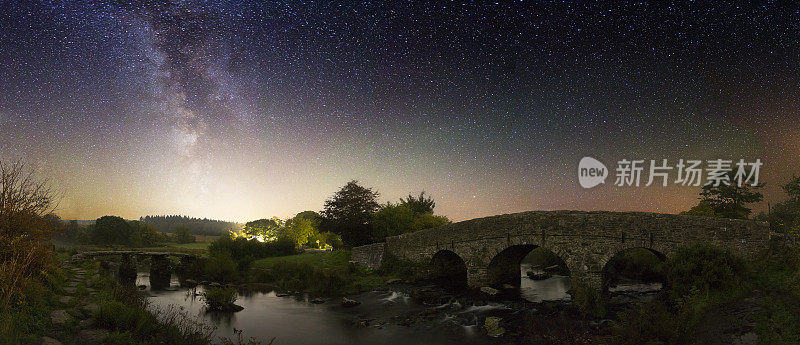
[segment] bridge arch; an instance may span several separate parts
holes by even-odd
[[[489,285],[509,284],[519,286],[521,277],[521,263],[528,255],[534,251],[545,251],[558,258],[559,266],[563,267],[568,271],[567,265],[562,256],[548,248],[532,244],[518,244],[509,246],[498,253],[492,258],[487,268],[487,276]]]
[[[663,271],[667,256],[660,251],[647,247],[628,247],[614,252],[605,260],[602,270],[602,274],[603,290],[606,291],[610,287],[616,286],[619,278],[625,278],[637,280],[641,282],[659,282],[666,285],[666,278]]]
[[[434,279],[453,287],[467,287],[467,277],[468,275],[466,262],[457,254],[455,252],[448,250],[438,250],[432,257],[430,262],[433,270],[432,275]]]
[[[417,262],[430,260],[433,254],[445,248],[455,253],[466,263],[469,287],[477,288],[510,278],[524,254],[538,246],[551,250],[566,262],[572,281],[598,288],[602,286],[603,267],[616,254],[622,250],[637,247],[644,247],[670,257],[676,248],[698,242],[709,243],[734,250],[745,259],[754,258],[760,250],[766,247],[772,236],[767,223],[748,220],[737,220],[681,215],[637,212],[578,211],[532,211],[473,219],[411,233],[387,237],[384,249],[392,256]]]

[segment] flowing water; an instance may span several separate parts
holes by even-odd
[[[517,307],[520,303],[504,302],[483,302],[455,296],[435,305],[427,305],[413,301],[409,292],[416,288],[427,288],[431,286],[395,286],[391,289],[367,292],[347,297],[360,301],[361,305],[350,308],[341,307],[338,299],[330,299],[324,304],[313,304],[307,295],[295,295],[279,297],[272,291],[240,291],[236,304],[245,308],[241,311],[233,313],[208,312],[202,300],[190,289],[180,288],[175,276],[169,290],[150,291],[148,272],[139,272],[136,285],[148,285],[151,306],[158,308],[182,308],[188,315],[217,328],[216,337],[234,338],[234,329],[243,330],[244,338],[254,337],[266,344],[274,337],[274,344],[441,344],[457,343],[463,345],[486,343],[487,338],[479,332],[482,318],[495,313]],[[510,295],[517,296],[517,302],[568,301],[569,277],[555,276],[542,280],[533,280],[523,276],[521,280],[521,287]],[[202,292],[204,287],[197,287],[196,293]],[[527,268],[523,267],[521,272],[526,272]]]

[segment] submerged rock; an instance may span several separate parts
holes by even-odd
[[[484,324],[484,328],[486,331],[488,336],[493,337],[498,337],[502,336],[505,332],[504,328],[500,327],[501,318],[499,317],[490,316],[485,318]]]
[[[359,301],[343,297],[341,303],[342,306],[345,307],[353,307],[357,306],[361,304]]]
[[[326,302],[326,300],[321,298],[315,298],[310,301],[310,302],[316,304],[321,304]]]
[[[550,278],[552,275],[551,273],[543,271],[528,271],[526,274],[530,279],[535,280],[542,280]]]

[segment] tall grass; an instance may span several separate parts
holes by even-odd
[[[157,343],[182,345],[209,344],[216,329],[193,318],[189,317],[187,312],[174,308],[152,308],[144,297],[133,287],[116,284],[112,298],[102,302],[94,316],[98,325],[121,334],[126,334],[144,344]]]
[[[275,264],[270,270],[268,279],[275,283],[278,288],[285,290],[307,290],[313,294],[318,295],[330,296],[344,293],[348,291],[352,281],[349,277],[349,273],[345,270],[340,268],[322,268],[304,263],[282,261]]]

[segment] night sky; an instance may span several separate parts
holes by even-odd
[[[584,155],[597,158],[613,168],[618,159],[642,159],[761,159],[766,202],[781,201],[780,185],[800,167],[800,7],[771,1],[750,5],[631,3],[623,5],[581,1],[485,3],[276,2],[258,3],[231,1],[132,2],[0,1],[0,160],[22,160],[39,169],[64,196],[58,213],[64,218],[92,219],[109,214],[135,219],[146,214],[178,214],[238,221],[274,216],[285,218],[306,209],[320,210],[325,199],[352,178],[380,191],[382,202],[424,190],[437,200],[437,212],[455,220],[529,210],[575,209],[677,212],[695,205],[699,187],[614,187],[612,175],[607,184],[584,190],[577,183],[577,163]]]

